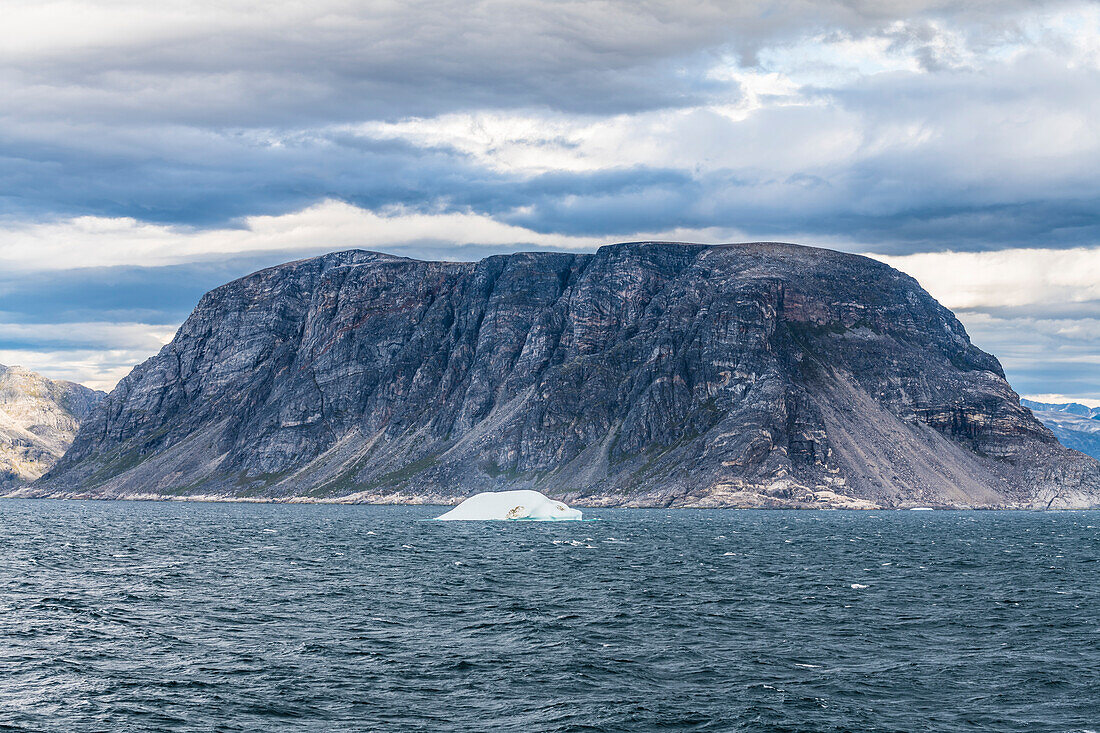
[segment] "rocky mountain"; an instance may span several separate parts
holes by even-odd
[[[1100,505],[1100,462],[1065,448],[1018,400],[996,359],[973,346],[958,320],[909,277],[877,261],[827,250],[773,243],[714,246],[667,243],[632,243],[604,247],[593,254],[541,253],[491,257],[476,263],[425,262],[364,251],[342,252],[264,270],[208,292],[168,346],[125,378],[82,427],[69,453],[29,494],[63,496],[195,496],[450,502],[479,490],[531,487],[579,505],[859,507],[948,506],[1074,507]]]
[[[1029,408],[1038,419],[1051,430],[1063,445],[1091,456],[1100,459],[1100,408],[1092,408],[1076,403],[1055,404],[1035,402],[1026,399],[1021,401],[1024,406]]]
[[[1021,404],[1035,412],[1058,412],[1091,419],[1100,419],[1100,407],[1092,408],[1079,403],[1049,403],[1039,402],[1027,399],[1021,399]]]
[[[105,394],[71,382],[51,380],[25,369],[0,365],[0,489],[5,489],[37,479],[55,464],[72,442],[80,424],[104,398]]]

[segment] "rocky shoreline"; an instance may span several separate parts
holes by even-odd
[[[644,497],[624,503],[615,497],[551,495],[580,508],[696,509],[875,511],[905,511],[915,508],[960,511],[1014,510],[1019,511],[1080,511],[1080,507],[1063,506],[1015,505],[994,506],[932,505],[913,502],[895,506],[883,506],[844,496],[819,496],[817,501],[782,501],[764,494],[746,493],[733,502],[712,500],[697,503],[671,504],[647,503]],[[276,497],[190,494],[186,495],[139,493],[111,496],[94,493],[60,493],[41,494],[31,489],[20,489],[0,494],[0,499],[24,499],[70,501],[133,501],[266,504],[317,504],[399,506],[453,506],[461,502],[463,496],[442,496],[437,494],[413,495],[352,495],[322,498],[306,496]]]

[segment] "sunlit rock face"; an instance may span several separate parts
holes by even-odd
[[[70,382],[50,380],[24,368],[0,366],[0,489],[11,489],[38,478],[54,465],[73,441],[81,421],[88,416],[106,394]]]
[[[156,494],[450,503],[473,492],[532,489],[581,505],[839,507],[978,506],[1060,507],[1093,505],[1100,501],[1100,462],[1063,448],[1017,399],[995,358],[973,346],[959,321],[909,277],[870,258],[775,242],[716,246],[635,242],[604,247],[592,254],[530,253],[491,257],[476,263],[424,262],[362,251],[342,252],[264,270],[208,292],[168,346],[125,378],[82,428],[70,452],[34,489],[44,495],[126,496]]]
[[[438,517],[439,520],[509,520],[554,521],[582,520],[582,513],[560,502],[552,500],[539,492],[530,490],[515,490],[499,492],[483,492],[466,499],[455,508]]]

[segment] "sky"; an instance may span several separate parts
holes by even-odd
[[[654,239],[704,242],[787,240],[873,256],[909,273],[962,320],[976,345],[999,356],[1015,389],[1026,396],[1100,403],[1100,3],[894,0],[758,1],[548,0],[193,0],[182,4],[123,0],[5,0],[0,35],[0,360],[105,390],[169,340],[205,290],[265,266],[339,249],[366,248],[422,258],[470,260],[496,253],[542,249],[592,250],[605,243]]]

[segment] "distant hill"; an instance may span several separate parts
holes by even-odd
[[[1076,403],[1044,403],[1023,399],[1021,403],[1030,409],[1037,418],[1052,431],[1063,445],[1091,456],[1100,459],[1100,408],[1092,408]]]
[[[26,369],[0,365],[0,489],[37,479],[54,465],[71,444],[81,423],[104,398],[106,394],[71,382],[51,380]]]

